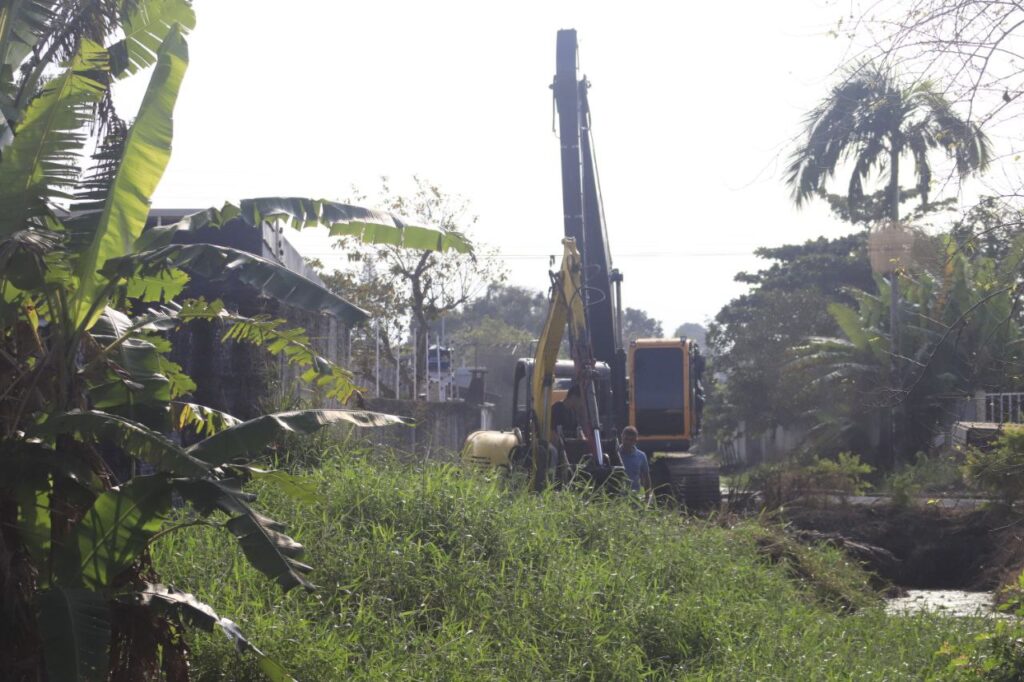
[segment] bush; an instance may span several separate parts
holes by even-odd
[[[843,452],[834,460],[815,457],[807,464],[794,460],[760,466],[750,472],[750,485],[761,490],[767,509],[777,508],[796,500],[810,491],[822,491],[843,496],[863,493],[868,486],[861,478],[873,470],[871,466],[861,461],[859,455]]]
[[[982,490],[998,496],[1006,504],[1011,505],[1024,495],[1024,426],[1005,425],[1002,432],[995,441],[991,449],[970,448],[963,471],[968,482]]]
[[[873,471],[873,467],[861,461],[859,456],[848,452],[839,453],[836,460],[816,458],[806,468],[811,487],[837,492],[842,496],[864,493],[868,486],[861,478]]]
[[[963,474],[954,456],[947,454],[928,457],[924,452],[917,452],[914,462],[889,475],[885,480],[884,487],[892,497],[892,505],[899,507],[906,507],[911,505],[915,497],[921,494],[947,493],[963,487]]]
[[[964,681],[983,680],[994,682],[1016,682],[1024,678],[1024,629],[1019,624],[999,621],[991,632],[987,632],[976,635],[973,641],[959,647],[946,643],[938,650],[937,660],[946,664],[944,670],[932,679]]]

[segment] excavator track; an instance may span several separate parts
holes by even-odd
[[[718,509],[721,503],[720,477],[718,464],[710,457],[686,454],[665,454],[654,458],[651,465],[652,484],[658,498],[670,500],[692,511],[710,511]]]

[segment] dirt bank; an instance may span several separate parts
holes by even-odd
[[[926,506],[903,509],[888,507],[840,506],[826,508],[788,507],[781,516],[792,529],[837,536],[888,550],[896,560],[887,559],[884,554],[857,556],[869,568],[888,581],[906,588],[990,590],[998,587],[1011,575],[1015,577],[1024,565],[1024,519],[1002,510],[957,511]]]

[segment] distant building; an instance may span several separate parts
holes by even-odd
[[[222,323],[191,323],[172,337],[174,349],[171,356],[197,384],[195,401],[244,419],[305,404],[324,405],[326,401],[317,398],[313,389],[299,378],[299,371],[281,358],[251,344],[220,341],[226,329]],[[245,316],[266,315],[287,320],[293,327],[303,327],[317,353],[338,365],[344,365],[349,351],[349,329],[368,318],[362,310],[340,298],[339,314],[313,314],[265,297],[250,287],[238,282],[210,280],[193,275],[182,298],[221,299],[229,310]],[[284,228],[265,223],[256,228],[237,218],[220,227],[178,232],[175,243],[209,243],[233,248],[269,259],[323,286],[323,282],[284,235]],[[197,211],[193,209],[153,209],[147,227],[171,224]]]

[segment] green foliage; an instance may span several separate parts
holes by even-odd
[[[936,655],[937,662],[943,665],[931,679],[940,680],[968,681],[979,680],[998,682],[1012,682],[1024,678],[1024,628],[1015,622],[997,621],[991,631],[978,634],[973,639],[959,646],[946,642],[938,651]]]
[[[6,2],[0,10],[0,380],[0,523],[4,530],[0,578],[4,608],[0,616],[0,669],[24,671],[24,677],[69,680],[106,678],[131,679],[178,675],[186,664],[178,619],[194,620],[204,605],[174,589],[149,585],[148,550],[153,539],[181,527],[167,524],[174,493],[190,503],[195,516],[183,524],[215,524],[204,517],[226,514],[222,529],[234,534],[247,560],[285,589],[312,585],[301,575],[311,569],[298,561],[304,548],[285,533],[285,526],[255,511],[242,484],[254,478],[308,501],[316,496],[287,474],[249,466],[284,434],[312,432],[338,421],[363,427],[404,422],[400,418],[360,411],[312,410],[273,414],[248,422],[184,400],[197,387],[168,356],[172,349],[167,334],[196,320],[227,324],[226,339],[258,344],[300,366],[322,393],[343,400],[352,390],[351,375],[314,353],[303,330],[286,329],[280,321],[230,315],[220,302],[172,301],[193,274],[219,281],[229,278],[310,313],[330,312],[349,322],[366,313],[278,264],[248,254],[209,245],[172,246],[175,232],[237,218],[255,228],[263,223],[289,219],[297,228],[322,223],[333,233],[372,243],[470,253],[473,245],[456,232],[410,225],[388,213],[321,200],[287,197],[252,199],[209,210],[143,234],[151,199],[170,157],[173,110],[188,62],[185,34],[195,21],[190,3],[184,0]],[[117,118],[110,91],[115,76],[139,72],[153,66],[142,101],[130,127]],[[230,620],[215,621],[239,650],[248,650],[271,679],[286,679],[282,668],[249,644]],[[116,459],[149,463],[157,473],[118,481]],[[130,295],[144,307],[136,318],[115,308]]]
[[[632,341],[642,338],[662,338],[664,334],[661,322],[648,316],[644,310],[626,307],[623,314],[622,343],[627,346]]]
[[[165,536],[154,547],[154,563],[169,580],[192,576],[198,598],[219,607],[230,605],[243,629],[267,645],[266,651],[300,679],[403,680],[442,679],[845,679],[923,679],[939,669],[932,655],[945,641],[960,647],[973,636],[976,624],[928,615],[911,618],[885,615],[863,572],[833,548],[796,546],[772,529],[746,521],[730,528],[656,509],[640,509],[624,500],[549,493],[530,497],[505,490],[498,480],[466,476],[452,467],[398,465],[386,451],[324,453],[328,465],[305,478],[327,502],[316,510],[282,499],[274,490],[263,491],[309,549],[315,580],[324,587],[316,594],[294,593],[268,613],[269,600],[259,576],[209,527]],[[220,637],[199,636],[192,645],[197,679],[257,680],[255,662],[237,663],[231,644]]]
[[[237,459],[254,459],[265,444],[286,434],[312,434],[329,425],[343,423],[366,427],[373,427],[400,424],[412,425],[415,421],[410,418],[358,410],[330,409],[308,409],[265,415],[230,427],[208,437],[186,450],[190,456],[213,465],[224,464]]]
[[[115,76],[120,77],[126,74],[134,74],[156,62],[163,38],[174,24],[192,30],[195,25],[195,16],[191,6],[186,0],[168,0],[160,3],[141,3],[124,16],[123,25],[124,37],[108,46],[111,57],[111,69]]]
[[[912,472],[907,470],[902,470],[889,475],[886,479],[885,486],[889,493],[892,505],[898,508],[906,508],[911,506],[915,498],[920,492],[920,487],[914,480]]]
[[[281,355],[287,363],[295,365],[302,370],[302,378],[323,391],[326,398],[333,398],[341,402],[346,401],[355,389],[354,379],[349,371],[329,361],[318,354],[303,329],[289,327],[286,320],[259,316],[249,319],[229,315],[223,318],[234,323],[224,333],[221,341],[234,341],[265,346],[269,352]]]
[[[110,635],[109,606],[103,595],[90,589],[76,588],[54,588],[41,591],[36,595],[40,629],[43,633],[43,645],[48,663],[48,672],[50,679],[61,681],[101,681],[107,679],[108,659],[108,646]]]
[[[413,334],[417,349],[425,349],[428,333],[436,334],[440,331],[438,321],[467,304],[485,287],[504,284],[507,274],[506,269],[494,250],[486,248],[414,251],[387,240],[354,239],[350,233],[341,232],[334,246],[345,251],[349,259],[365,266],[355,279],[362,285],[355,289],[357,305],[365,302],[379,307],[376,327],[358,330],[352,339],[354,355],[376,354],[376,338],[379,330],[384,353],[394,357],[396,348]],[[414,175],[412,191],[404,193],[394,190],[385,176],[372,202],[394,213],[407,216],[461,236],[469,234],[478,217],[469,214],[469,202],[462,197],[448,193],[435,184]],[[336,273],[329,281],[343,282],[353,277],[344,273]],[[357,198],[363,202],[367,197],[357,191]]]
[[[879,428],[890,408],[897,404],[903,416],[899,423],[902,457],[928,448],[934,427],[944,418],[949,394],[969,394],[981,386],[1011,388],[1019,382],[1021,328],[1012,311],[1015,299],[1014,266],[960,250],[945,239],[946,258],[937,270],[924,269],[911,278],[903,278],[900,317],[903,321],[900,337],[901,354],[907,358],[905,371],[900,374],[900,386],[894,389],[888,324],[890,300],[888,283],[880,278],[875,282],[880,294],[850,290],[857,308],[836,304],[828,307],[844,337],[811,338],[791,349],[789,369],[805,381],[804,398],[815,424],[810,433],[813,447],[856,447],[866,450],[871,430]]]
[[[151,537],[162,528],[165,515],[171,507],[171,484],[165,475],[136,477],[116,490],[108,491],[97,497],[92,506],[74,527],[63,545],[56,549],[54,560],[58,583],[73,587],[85,587],[97,592],[114,586],[115,579],[126,569],[136,562],[147,546]]]
[[[884,485],[892,497],[892,503],[899,507],[909,506],[915,497],[922,494],[940,494],[963,489],[963,475],[960,466],[952,454],[940,454],[929,456],[923,452],[917,452],[914,462],[906,464],[900,469],[886,477]]]
[[[842,495],[859,494],[866,490],[866,485],[862,477],[873,472],[873,467],[860,461],[859,455],[846,452],[840,452],[835,459],[827,459],[815,458],[810,464],[805,467],[811,484],[816,488],[837,491]]]
[[[672,336],[679,338],[688,338],[694,340],[700,348],[705,348],[707,332],[708,332],[704,325],[693,323],[684,323],[676,328]]]
[[[230,278],[258,289],[273,298],[286,298],[296,306],[306,310],[330,313],[349,325],[364,320],[367,314],[348,302],[326,291],[318,284],[267,259],[236,249],[208,244],[188,244],[167,246],[107,260],[100,273],[113,282],[122,277],[130,287],[141,278],[161,277],[177,268],[183,268],[195,275],[214,280]]]
[[[756,434],[779,425],[799,428],[809,409],[823,402],[803,392],[807,379],[791,369],[789,349],[802,344],[808,337],[833,336],[838,333],[837,322],[827,313],[827,306],[834,302],[850,304],[855,300],[846,292],[849,287],[871,290],[875,286],[867,259],[865,238],[862,233],[833,240],[820,239],[803,244],[757,250],[759,256],[770,261],[771,265],[755,273],[739,273],[737,280],[752,285],[752,290],[721,308],[708,331],[707,342],[715,373],[724,373],[725,382],[713,387],[706,413],[706,430],[722,440],[728,440],[742,421],[748,434]]]
[[[989,161],[989,141],[978,126],[959,117],[936,83],[921,79],[905,86],[889,68],[873,63],[863,63],[852,68],[841,83],[806,117],[806,139],[792,155],[787,177],[796,204],[800,205],[823,190],[826,182],[844,162],[852,162],[852,172],[846,197],[852,218],[859,218],[858,207],[865,194],[864,182],[879,168],[888,174],[888,218],[899,220],[899,161],[904,154],[912,158],[922,205],[927,205],[932,175],[929,154],[939,149],[954,161],[960,178],[986,168]]]
[[[963,470],[969,483],[984,491],[994,494],[1007,504],[1012,504],[1024,496],[1024,427],[1006,424],[991,449],[970,448]]]
[[[750,486],[761,491],[766,509],[778,509],[807,495],[816,493],[837,494],[841,496],[863,493],[868,487],[862,478],[873,471],[872,467],[860,461],[859,455],[841,451],[834,459],[815,457],[806,460],[792,459],[760,465],[747,473]]]
[[[488,348],[502,347],[510,349],[520,349],[523,353],[534,337],[529,331],[512,326],[503,319],[488,316],[482,318],[472,326],[462,326],[450,336],[453,346],[467,356],[472,357],[472,353],[481,347]]]
[[[23,114],[19,127],[19,133],[3,152],[3,162],[0,166],[0,237],[6,237],[30,224],[40,226],[48,211],[48,203],[63,196],[67,187],[77,179],[79,168],[75,152],[80,149],[83,136],[81,130],[92,118],[94,109],[106,92],[103,79],[108,68],[107,54],[100,45],[85,40],[78,55],[59,76],[49,81]]]
[[[128,132],[117,171],[112,180],[91,244],[79,257],[76,269],[79,285],[72,307],[74,324],[90,327],[103,306],[97,306],[99,289],[104,285],[104,277],[97,272],[110,259],[119,257],[130,251],[142,232],[149,214],[150,198],[155,190],[170,159],[173,111],[188,62],[187,44],[177,23],[167,29],[157,52],[157,63],[137,115]]]
[[[1019,209],[1010,202],[998,197],[987,196],[980,198],[977,204],[969,209],[951,228],[951,236],[958,248],[973,257],[980,256],[992,259],[997,263],[1015,257],[1015,245],[1019,243],[1024,225],[1024,217]]]
[[[446,318],[446,329],[453,334],[463,329],[470,329],[488,319],[500,320],[512,327],[530,335],[531,339],[538,336],[543,326],[547,314],[548,306],[547,296],[543,292],[518,286],[495,283],[489,283],[483,294],[464,305],[461,309]]]

